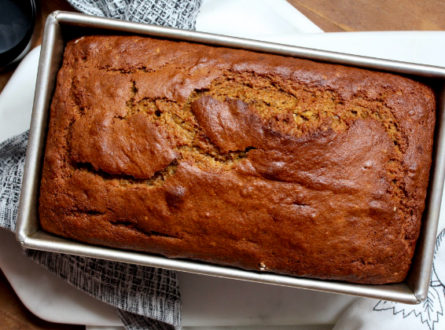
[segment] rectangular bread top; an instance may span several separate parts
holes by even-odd
[[[380,284],[404,281],[409,269],[419,233],[431,163],[435,116],[435,96],[428,86],[401,76],[286,57],[190,43],[129,36],[90,36],[70,41],[67,45],[52,104],[40,194],[40,222],[46,231],[88,243],[159,254],[172,258],[186,258],[251,270],[358,283]]]

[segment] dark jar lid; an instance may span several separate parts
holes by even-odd
[[[34,29],[36,18],[36,6],[34,0],[0,0],[0,67],[4,67],[12,62],[22,55],[30,42]]]

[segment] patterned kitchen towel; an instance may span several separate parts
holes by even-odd
[[[166,26],[184,29],[189,29],[194,30],[196,19],[202,0],[133,0],[67,0],[72,6],[81,11],[88,14],[98,16],[121,19],[136,22]]]
[[[26,255],[41,265],[65,280],[72,285],[92,296],[116,307],[118,314],[126,329],[133,330],[152,329],[156,330],[181,329],[181,302],[177,277],[174,271],[95,259],[31,250],[26,250]],[[104,16],[185,29],[194,29],[196,18],[202,0],[68,0],[74,7],[86,13],[100,16]],[[27,132],[9,139],[0,144],[0,227],[14,231],[15,227],[28,138]]]

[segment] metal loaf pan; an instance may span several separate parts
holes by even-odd
[[[19,207],[17,230],[17,239],[24,248],[33,249],[91,257],[213,276],[300,288],[389,300],[413,304],[420,303],[427,295],[431,272],[443,186],[445,168],[444,119],[442,115],[445,107],[445,68],[420,65],[316,50],[224,36],[94,17],[76,13],[54,12],[48,18],[45,28],[41,53],[25,169]],[[90,34],[136,34],[171,39],[271,53],[383,71],[407,75],[435,86],[438,97],[438,117],[434,142],[435,146],[427,201],[420,235],[412,267],[406,281],[398,284],[378,285],[363,285],[294,277],[265,273],[261,273],[185,260],[174,260],[160,256],[90,245],[55,236],[41,230],[39,225],[38,210],[39,187],[42,167],[50,104],[55,87],[57,73],[61,65],[64,47],[69,39]]]

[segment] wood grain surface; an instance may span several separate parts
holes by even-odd
[[[375,31],[420,30],[445,30],[445,1],[440,0],[302,0],[286,0],[326,32]],[[21,329],[19,330],[32,329],[84,329],[84,327],[53,324],[40,320],[29,312],[16,296],[3,274],[0,271],[0,330]],[[76,11],[64,0],[41,0],[39,9],[40,14],[37,20],[36,28],[32,43],[33,47],[40,46],[44,22],[49,14],[55,10]],[[12,66],[0,74],[0,93],[16,68]]]
[[[445,30],[445,1],[441,0],[286,0],[290,3],[322,29],[326,32],[376,31],[380,31]]]

